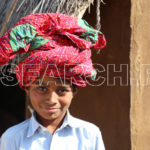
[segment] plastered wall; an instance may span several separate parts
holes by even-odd
[[[150,11],[150,1],[146,0],[142,1],[143,0],[132,0],[131,15],[131,31],[132,29],[131,38],[131,48],[130,52],[131,68],[130,73],[131,71],[131,111],[130,115],[131,125],[131,140],[132,150],[150,150],[150,143],[149,145],[150,137],[150,84],[149,80],[150,58],[150,15],[149,17]]]

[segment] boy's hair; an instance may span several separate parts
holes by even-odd
[[[72,84],[72,89],[73,93],[75,93],[77,89],[77,86],[74,84]]]

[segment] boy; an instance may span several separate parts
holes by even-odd
[[[29,98],[34,111],[31,118],[15,126],[8,129],[1,137],[0,150],[61,150],[103,150],[105,149],[99,129],[91,123],[77,119],[71,116],[68,109],[77,90],[76,86],[86,86],[87,80],[96,76],[92,64],[90,47],[101,48],[105,46],[105,40],[101,32],[91,29],[85,22],[74,17],[71,17],[67,15],[57,14],[33,14],[21,19],[14,28],[4,35],[1,39],[0,63],[4,64],[11,59],[18,53],[27,53],[21,60],[15,69],[17,78],[19,82],[20,87],[25,90],[26,93]],[[64,85],[62,81],[66,81]],[[6,48],[6,42],[8,47]]]

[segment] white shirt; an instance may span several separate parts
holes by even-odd
[[[60,128],[57,129],[53,135],[49,132],[47,128],[43,127],[39,122],[38,123],[35,117],[35,113],[33,113],[32,117],[29,119],[17,125],[10,128],[2,135],[0,143],[0,150],[105,150],[101,134],[99,129],[96,125],[73,117],[67,111],[67,113],[62,124]]]

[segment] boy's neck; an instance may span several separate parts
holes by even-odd
[[[56,130],[62,125],[64,118],[66,114],[66,113],[62,114],[58,119],[52,120],[48,120],[41,117],[37,114],[37,117],[36,117],[39,123],[41,124],[49,130],[52,135],[53,135]]]

